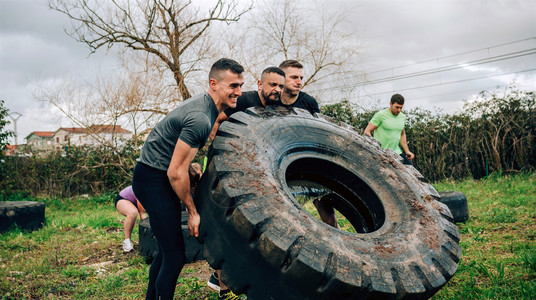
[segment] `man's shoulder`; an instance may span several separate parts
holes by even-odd
[[[192,97],[181,102],[176,108],[172,110],[172,112],[185,111],[197,111],[202,110],[209,106],[210,106],[210,104],[209,100],[213,102],[212,99],[208,93],[203,93],[205,94],[201,94],[193,96]]]
[[[312,96],[304,92],[300,91],[299,96],[298,94],[298,99],[302,99],[303,101],[310,102],[318,103],[316,99]]]
[[[237,98],[237,102],[240,102],[241,104],[248,105],[256,105],[259,100],[260,102],[260,99],[257,91],[249,91],[242,93],[242,95],[241,96]],[[247,106],[250,107],[252,106]]]
[[[375,115],[382,116],[382,117],[386,117],[392,115],[389,110],[388,108],[383,108],[385,109],[381,109],[375,113]]]
[[[208,93],[197,95],[186,100],[181,103],[174,109],[168,114],[168,117],[176,121],[179,120],[197,118],[200,116],[210,116],[215,114],[217,117],[217,109],[214,102]]]
[[[319,106],[317,100],[313,97],[306,93],[300,91],[300,92],[297,99],[293,105],[291,106],[302,108],[307,110],[312,114],[320,112]]]

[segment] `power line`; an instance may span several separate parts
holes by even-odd
[[[505,43],[500,44],[488,47],[463,52],[459,53],[431,59],[426,60],[409,64],[385,69],[369,72],[366,74],[372,74],[384,72],[396,69],[404,68],[425,63],[435,62],[445,59],[468,54],[482,51],[491,49],[515,44],[532,40],[536,41],[536,37],[531,37],[529,38],[523,39]],[[356,62],[352,64],[357,64],[357,62]]]
[[[438,68],[429,69],[410,73],[387,77],[366,82],[356,83],[348,83],[341,85],[312,90],[310,92],[318,92],[326,90],[341,89],[352,87],[364,86],[388,82],[398,80],[428,75],[443,72],[464,68],[472,66],[495,62],[536,54],[536,48],[522,50],[492,57],[465,62]]]
[[[529,72],[536,71],[536,67],[532,69],[527,69],[519,71],[499,74],[484,76],[466,79],[460,80],[451,81],[442,83],[426,85],[402,89],[398,89],[396,90],[401,92],[406,91],[426,88],[439,86],[449,84],[459,83],[477,80],[485,79],[502,76],[520,73],[524,73]],[[381,92],[370,94],[365,95],[367,96],[374,96],[391,93],[394,91],[387,91],[385,92]],[[459,93],[462,91],[459,91],[455,93]]]

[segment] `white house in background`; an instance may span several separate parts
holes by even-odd
[[[90,127],[84,128],[60,128],[54,132],[53,137],[54,143],[54,147],[56,150],[60,150],[67,146],[99,145],[105,143],[110,143],[114,145],[119,145],[132,138],[132,132],[123,128],[119,125],[91,125]]]

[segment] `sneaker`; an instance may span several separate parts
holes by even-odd
[[[129,251],[133,250],[133,244],[130,239],[125,239],[123,242],[123,248],[124,252],[131,252]]]
[[[217,273],[214,271],[207,282],[207,285],[212,289],[218,292],[220,291],[219,280]]]
[[[238,300],[241,298],[235,294],[230,290],[226,290],[228,291],[223,292],[223,295],[222,292],[219,293],[218,300]]]

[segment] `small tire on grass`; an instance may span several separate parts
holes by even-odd
[[[441,197],[442,198],[438,200],[446,205],[447,205],[451,212],[455,223],[463,223],[467,221],[469,216],[468,205],[466,196],[462,192],[456,191],[444,191],[442,192],[438,192]]]
[[[401,164],[399,156],[394,151],[382,149],[376,140],[359,135],[352,127],[334,123],[320,114],[311,115],[305,110],[279,107],[249,108],[244,112],[237,112],[221,125],[208,153],[208,163],[194,198],[201,220],[199,239],[204,242],[204,257],[213,268],[222,270],[221,278],[234,293],[244,293],[251,299],[421,299],[430,298],[455,274],[461,254],[458,230],[446,205],[442,204],[436,191],[415,168]],[[328,225],[311,215],[292,194],[299,192],[300,187],[331,192],[337,195],[334,206],[352,225],[356,233],[340,230]]]
[[[32,231],[37,230],[43,226],[45,222],[45,203],[33,201],[2,201],[0,204],[0,234],[8,231],[12,225],[16,224],[21,229],[27,231]]]
[[[146,262],[150,263],[156,255],[158,251],[158,244],[156,238],[153,233],[150,225],[149,218],[139,221],[139,253],[146,258]],[[186,263],[188,263],[203,259],[203,245],[199,243],[195,237],[191,236],[187,224],[188,212],[182,212],[181,225],[185,246]]]

